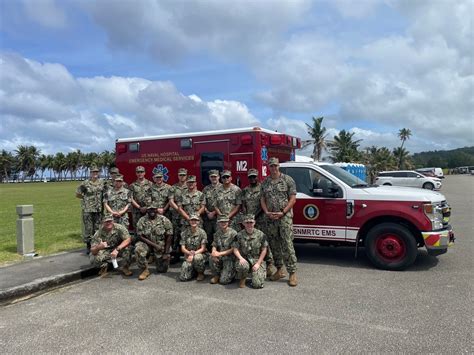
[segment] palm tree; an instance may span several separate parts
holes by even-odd
[[[341,130],[338,135],[334,136],[334,140],[327,143],[327,147],[328,146],[331,153],[330,159],[334,162],[358,162],[360,159],[360,154],[358,150],[359,145],[362,140],[353,140],[354,132],[351,133],[344,130]]]
[[[404,128],[403,128],[399,130],[398,135],[398,136],[402,142],[402,143],[398,152],[401,153],[403,152],[403,147],[406,140],[409,139],[412,134],[410,129]],[[400,155],[398,155],[398,169],[401,169],[402,162],[402,158],[404,158]]]
[[[97,153],[93,152],[91,153],[87,153],[83,155],[82,162],[82,166],[84,170],[91,170],[89,169],[93,166],[91,165],[95,165],[99,166],[99,157]],[[82,172],[86,173],[85,171]]]
[[[4,181],[8,182],[9,181],[9,177],[12,172],[14,167],[15,159],[12,153],[7,151],[3,149],[0,155],[0,181]]]
[[[39,157],[38,162],[38,169],[41,170],[41,175],[40,180],[43,180],[44,173],[50,166],[49,156],[44,154],[43,154]]]
[[[19,145],[15,151],[17,164],[17,169],[23,172],[22,180],[24,181],[26,177],[33,176],[35,173],[37,164],[36,163],[40,153],[40,150],[34,146]]]
[[[372,146],[365,149],[366,150],[363,156],[363,162],[366,166],[367,171],[367,175],[370,183],[373,183],[376,176],[378,172],[386,170],[391,170],[395,169],[396,165],[396,160],[395,156],[391,153],[389,149],[385,147],[379,148],[375,146]]]
[[[100,154],[99,159],[101,168],[107,171],[112,167],[114,166],[115,162],[115,151],[110,152],[107,150]]]
[[[82,153],[78,149],[77,151],[71,152],[66,155],[66,168],[70,173],[70,175],[71,179],[75,179],[77,171],[81,165]]]
[[[308,134],[312,137],[314,146],[313,148],[313,152],[311,156],[314,161],[320,161],[322,153],[326,148],[326,139],[327,135],[326,132],[326,128],[322,126],[323,117],[316,118],[312,116],[313,124],[312,126],[306,123]]]
[[[67,168],[66,158],[64,154],[62,152],[58,152],[54,157],[53,164],[52,169],[53,167],[53,171],[57,174],[57,178],[59,182],[60,181],[62,176],[62,172],[66,170]]]
[[[393,149],[393,155],[398,158],[398,169],[401,170],[409,170],[413,168],[414,166],[408,151],[404,148],[400,147]]]

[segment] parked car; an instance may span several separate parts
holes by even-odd
[[[417,172],[421,173],[426,176],[433,176],[442,179],[444,178],[444,174],[442,168],[436,167],[427,167],[429,168],[424,168],[416,169]]]
[[[442,186],[441,180],[437,178],[429,177],[415,171],[384,171],[379,173],[375,180],[376,185],[402,186],[407,187],[414,187],[427,189],[432,190],[439,190]]]

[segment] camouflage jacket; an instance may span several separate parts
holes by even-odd
[[[257,216],[261,211],[261,205],[260,201],[261,197],[261,184],[257,184],[256,187],[248,186],[242,190],[242,205],[246,214],[251,214]]]
[[[215,247],[217,251],[221,252],[229,249],[233,247],[232,245],[235,240],[237,233],[234,229],[230,228],[227,229],[225,233],[219,228],[217,232],[214,235],[214,239],[211,247]]]
[[[272,180],[271,175],[267,177],[262,184],[262,195],[264,198],[269,212],[280,212],[287,206],[289,199],[291,195],[296,195],[296,185],[294,180],[289,176],[281,173],[279,178],[275,180]],[[286,215],[292,216],[292,210]]]
[[[132,194],[132,198],[142,207],[146,207],[147,201],[147,196],[149,196],[151,190],[152,184],[150,181],[145,179],[143,183],[140,183],[138,180],[131,184],[129,188]]]
[[[245,229],[238,233],[234,241],[232,246],[237,249],[238,249],[242,257],[249,261],[252,265],[256,262],[260,256],[261,251],[268,246],[265,234],[258,229],[254,229],[253,233],[250,236]]]
[[[185,246],[187,250],[193,250],[195,251],[199,249],[203,244],[206,245],[207,243],[207,236],[204,230],[198,227],[194,235],[191,229],[192,228],[187,228],[181,233],[181,237],[180,244]]]
[[[169,184],[163,183],[159,186],[155,184],[154,184],[149,191],[147,204],[155,203],[156,204],[158,208],[164,208],[168,202],[170,197],[171,191],[171,187]]]
[[[215,193],[220,186],[223,184],[219,183],[218,183],[215,185],[210,184],[204,187],[203,191],[202,191],[205,197],[206,201],[206,208],[210,213],[214,210],[216,203],[216,195]]]
[[[216,206],[222,214],[228,215],[235,206],[242,204],[241,195],[241,190],[237,185],[231,184],[229,188],[225,189],[222,184],[215,192],[216,196]]]
[[[151,219],[146,215],[140,219],[137,224],[137,234],[157,244],[162,248],[156,252],[164,252],[165,245],[166,239],[166,235],[173,235],[173,228],[170,220],[162,215],[157,215],[155,219]],[[140,241],[138,238],[135,240]]]
[[[113,211],[119,211],[123,209],[127,204],[131,203],[131,191],[122,187],[119,190],[111,189],[107,192],[105,199],[105,201]]]
[[[130,237],[127,229],[123,226],[114,222],[113,229],[108,233],[101,225],[94,235],[91,240],[91,245],[93,246],[98,244],[102,241],[106,241],[109,246],[105,249],[110,251],[114,249],[119,246],[122,242]]]
[[[104,190],[104,182],[102,179],[98,179],[94,182],[88,179],[81,183],[76,190],[76,194],[77,193],[82,195],[81,205],[84,212],[102,212],[102,202]]]
[[[197,214],[197,212],[206,202],[204,195],[202,192],[196,190],[192,194],[188,191],[184,192],[181,197],[181,201],[177,204],[189,215],[194,214]]]
[[[177,183],[173,185],[172,184],[170,191],[170,197],[169,195],[170,200],[173,199],[173,200],[178,206],[181,201],[182,195],[182,194],[187,191],[187,185],[185,184],[182,186]],[[172,208],[173,213],[179,215],[177,211],[173,209]]]

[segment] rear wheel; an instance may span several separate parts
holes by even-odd
[[[393,186],[389,183],[385,183],[382,185],[387,186]]]
[[[434,189],[434,185],[431,183],[427,182],[423,184],[423,188],[426,189],[432,190]]]
[[[368,233],[365,242],[366,252],[369,259],[377,268],[388,270],[401,270],[405,269],[415,261],[417,254],[417,247],[415,238],[407,228],[398,224],[392,223],[383,223],[372,228]]]

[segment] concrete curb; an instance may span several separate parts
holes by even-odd
[[[71,272],[38,279],[26,284],[9,288],[5,290],[0,290],[0,305],[8,304],[19,298],[32,295],[39,292],[43,292],[79,280],[92,276],[97,273],[97,268],[91,266],[87,268]]]

